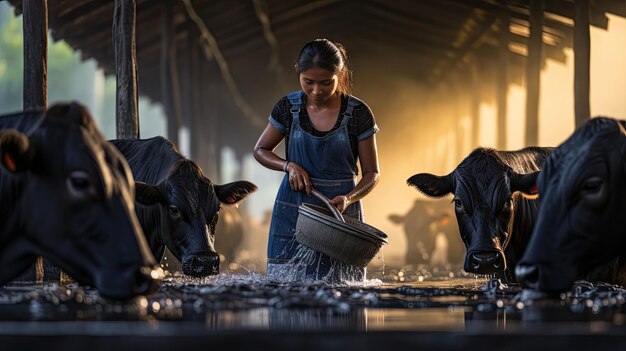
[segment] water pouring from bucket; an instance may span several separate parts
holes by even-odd
[[[334,283],[345,281],[361,281],[365,279],[365,268],[379,251],[382,245],[388,243],[386,234],[379,230],[367,224],[350,217],[344,217],[330,201],[321,193],[313,188],[312,194],[323,202],[327,208],[320,207],[309,203],[303,203],[299,206],[295,237],[296,241],[302,246],[291,261],[297,265],[306,267],[306,278]],[[320,268],[323,258],[322,254],[330,257],[331,267],[327,269]]]

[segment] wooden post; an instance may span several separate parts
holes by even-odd
[[[136,139],[140,137],[139,128],[138,103],[137,81],[136,44],[135,37],[136,5],[135,0],[115,0],[115,4],[112,39],[115,58],[115,64],[117,84],[116,99],[116,130],[117,138],[122,139]]]
[[[187,157],[195,160],[195,156],[193,154],[193,147],[194,139],[192,136],[191,130],[197,127],[194,121],[192,94],[193,89],[191,85],[191,77],[192,61],[191,48],[192,44],[190,39],[191,31],[187,31],[187,37],[183,44],[184,49],[178,52],[177,64],[174,68],[179,78],[179,90],[181,121],[180,128],[187,130],[187,145],[183,145],[184,140],[179,140],[179,149],[187,148]]]
[[[174,144],[178,145],[178,133],[180,126],[180,118],[175,97],[175,91],[177,88],[177,81],[173,81],[177,77],[175,55],[175,40],[173,30],[173,11],[171,1],[165,1],[163,5],[164,9],[162,13],[161,24],[161,34],[162,32],[160,65],[161,67],[161,91],[163,106],[167,119],[167,136]]]
[[[530,0],[530,32],[526,70],[526,90],[527,94],[526,107],[526,146],[536,146],[538,143],[538,119],[539,107],[540,85],[540,69],[542,53],[542,39],[543,13],[544,9],[543,0]]]
[[[460,81],[458,72],[451,78],[451,84],[452,94],[454,101],[454,109],[452,122],[455,126],[456,138],[455,163],[456,165],[463,159],[465,151],[464,146],[466,138],[465,131],[461,118],[466,113],[463,109],[463,103],[465,92],[465,90]]]
[[[503,150],[507,148],[507,108],[508,86],[508,67],[509,51],[508,47],[509,41],[509,16],[505,8],[502,8],[500,16],[499,43],[498,48],[499,52],[498,57],[496,90],[497,112],[497,148]]]
[[[210,172],[207,153],[208,151],[208,144],[206,134],[207,130],[206,123],[206,114],[203,107],[204,98],[203,93],[205,78],[203,75],[202,66],[205,60],[200,47],[199,38],[199,32],[193,29],[189,31],[189,36],[191,63],[191,71],[190,75],[192,107],[192,127],[190,131],[190,135],[192,144],[191,150],[191,154],[193,158],[200,166],[208,177]]]
[[[470,114],[472,127],[471,138],[471,149],[477,148],[480,144],[480,131],[481,127],[480,118],[481,86],[481,81],[479,75],[477,58],[474,57],[469,64],[470,92]]]
[[[207,81],[204,86],[203,92],[205,104],[204,105],[204,115],[206,129],[207,149],[208,162],[210,164],[208,173],[212,181],[216,183],[220,183],[221,169],[219,131],[220,126],[219,119],[219,102],[221,99],[219,83],[220,72],[215,61],[208,62],[204,59],[204,64],[205,72],[203,76]]]
[[[23,74],[23,108],[27,109],[47,107],[47,41],[48,19],[47,0],[22,1],[23,23],[24,57]],[[44,259],[39,255],[29,271],[34,271],[34,280],[38,283],[44,282]]]
[[[189,158],[190,158],[197,162],[198,152],[196,146],[196,137],[192,132],[197,126],[194,102],[195,97],[193,93],[194,87],[193,77],[195,48],[197,41],[195,41],[194,31],[188,29],[187,34],[187,39],[185,42],[186,48],[184,54],[184,63],[178,66],[181,86],[181,109],[183,121],[189,133]]]
[[[48,19],[47,0],[31,0],[22,2],[23,20],[24,54],[23,91],[23,109],[29,109],[47,106],[47,39]]]
[[[577,0],[574,2],[575,10],[574,41],[574,63],[575,67],[574,76],[575,108],[575,128],[579,127],[589,120],[591,114],[590,109],[590,101],[589,97],[590,91],[590,22],[589,17],[590,13],[589,0]]]

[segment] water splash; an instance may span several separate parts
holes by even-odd
[[[288,282],[295,282],[300,281],[314,283],[336,285],[359,285],[365,281],[366,269],[362,267],[355,266],[324,255],[314,250],[304,246],[299,246],[292,257],[285,266],[284,275],[271,278],[277,278],[281,281]]]

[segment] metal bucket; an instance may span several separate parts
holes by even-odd
[[[295,237],[297,242],[303,245],[337,260],[359,267],[365,267],[376,255],[382,245],[388,243],[386,234],[370,225],[349,217],[343,217],[324,195],[314,190],[313,194],[324,202],[329,209],[324,208],[307,203],[303,203],[299,206]]]

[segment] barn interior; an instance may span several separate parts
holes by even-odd
[[[251,158],[251,151],[276,101],[287,94],[300,88],[292,65],[302,45],[315,38],[327,38],[343,44],[348,51],[353,72],[354,94],[369,104],[382,131],[377,135],[383,180],[377,190],[365,199],[367,221],[392,235],[393,248],[406,246],[400,227],[387,220],[389,215],[408,212],[419,193],[405,185],[406,178],[420,172],[447,174],[477,145],[512,150],[530,145],[557,146],[587,116],[600,114],[620,117],[626,113],[622,102],[608,85],[617,84],[611,77],[624,73],[618,58],[624,57],[621,37],[625,12],[623,1],[614,0],[585,2],[563,1],[303,1],[134,1],[137,93],[162,106],[166,120],[163,133],[200,164],[207,175],[217,183],[246,178],[260,182],[260,191],[244,205],[259,222],[269,210],[282,175],[262,168]],[[81,1],[50,1],[47,6],[47,25],[53,40],[64,40],[86,60],[91,59],[110,77],[117,75],[113,43],[115,2]],[[22,12],[22,1],[11,0],[16,15]],[[401,249],[389,249],[388,260],[402,253]],[[104,116],[110,125],[115,116]],[[592,48],[594,59],[588,60]],[[599,40],[590,41],[590,34]]]
[[[131,37],[136,68],[136,93],[162,106],[165,123],[164,134],[196,161],[216,184],[243,178],[255,182],[261,190],[239,209],[253,218],[248,227],[263,228],[247,239],[241,261],[257,259],[254,269],[263,271],[267,227],[261,227],[263,216],[271,206],[282,175],[259,167],[250,155],[275,103],[288,93],[300,89],[293,65],[301,46],[314,38],[328,38],[346,46],[354,78],[354,95],[367,102],[373,111],[380,130],[377,137],[382,177],[378,188],[364,200],[366,221],[391,235],[383,257],[371,263],[376,267],[404,265],[407,242],[401,226],[389,220],[389,215],[409,213],[416,199],[425,198],[405,183],[407,178],[420,171],[446,175],[477,145],[512,150],[531,145],[556,146],[589,117],[601,114],[625,118],[626,63],[626,2],[622,0],[466,0],[315,0],[266,0],[96,1],[51,0],[31,2],[46,5],[46,25],[53,41],[64,41],[85,60],[94,60],[107,76],[124,75],[116,65],[115,41],[127,36],[115,16],[134,16]],[[507,323],[506,310],[495,308],[500,295],[507,303],[515,299],[506,289],[485,291],[496,296],[470,304],[465,291],[451,293],[451,314],[402,313],[424,301],[411,300],[410,292],[389,289],[386,302],[398,310],[364,312],[357,307],[337,320],[338,313],[294,317],[300,333],[307,333],[304,323],[328,320],[352,330],[381,330],[406,329],[431,331],[417,339],[399,335],[397,342],[409,346],[433,346],[438,342],[437,331],[452,332],[460,344],[443,344],[444,349],[479,346],[478,336],[490,335],[490,346],[515,345],[492,332],[494,322],[503,331],[525,335],[529,344],[547,346],[567,342],[568,332],[586,334],[585,344],[595,339],[593,320],[601,319],[611,325],[603,332],[617,334],[619,321],[623,324],[622,306],[594,315],[582,296],[573,306],[589,309],[585,322],[568,331],[569,324],[556,323],[552,331],[563,332],[559,338],[541,339],[542,325],[526,325],[526,321],[550,319],[548,310],[522,310],[513,302],[508,314],[510,329],[501,327]],[[246,319],[282,323],[289,318],[281,309],[270,309],[257,315],[207,313],[194,315],[209,327],[245,327]],[[230,340],[225,337],[210,338],[197,323],[189,331],[164,323],[156,334],[138,326],[138,332],[151,335],[190,336],[189,343],[211,341],[227,348]],[[354,341],[354,333],[337,334],[331,347],[338,349]],[[104,117],[119,126],[137,116],[118,114]],[[26,1],[8,0],[16,16],[22,16]],[[408,279],[408,272],[393,268],[391,276],[396,284]],[[275,346],[268,335],[258,333],[250,340]],[[371,336],[357,345],[383,345],[383,338]],[[50,329],[50,333],[70,334],[76,330],[68,325]],[[16,345],[42,330],[34,328],[12,341]],[[24,18],[25,37],[29,26],[41,26],[41,18],[31,17],[31,23]],[[551,314],[558,322],[582,315]],[[621,299],[624,292],[605,293],[603,297]],[[166,294],[149,300],[165,306]],[[442,325],[414,323],[431,318]],[[360,299],[355,305],[363,307],[369,302]],[[181,288],[175,294],[193,293]],[[224,159],[224,150],[229,150],[230,159]],[[296,335],[285,339],[296,344]],[[142,124],[135,128],[141,138]],[[127,334],[125,341],[138,341]]]

